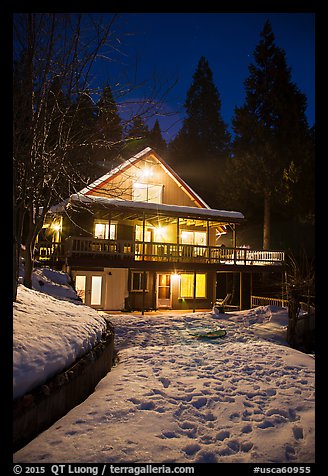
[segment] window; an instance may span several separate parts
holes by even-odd
[[[143,281],[145,275],[145,287],[144,285],[145,290],[148,290],[148,273],[132,271],[131,276],[131,285],[130,290],[136,292],[144,291],[143,290]]]
[[[194,274],[181,274],[180,281],[180,298],[194,298]],[[196,281],[195,298],[206,298],[206,274],[196,273]]]
[[[141,225],[136,225],[135,233],[135,237],[136,241],[143,241],[143,226]],[[152,240],[152,229],[148,227],[145,227],[144,237],[144,241],[147,242],[151,242]]]
[[[116,224],[111,223],[110,226],[110,234],[109,231],[109,223],[105,221],[97,221],[96,220],[95,225],[94,237],[100,239],[116,239]]]
[[[86,276],[84,275],[77,275],[76,278],[75,283],[75,287],[78,298],[79,296],[84,304],[85,303],[85,299],[86,283]]]
[[[162,203],[162,198],[163,186],[161,185],[155,184],[139,183],[137,182],[133,184],[133,195],[132,197],[133,201],[138,201],[156,203]]]
[[[102,284],[102,276],[92,276],[91,279],[91,305],[101,305]]]
[[[207,233],[205,232],[200,232],[192,231],[182,230],[181,235],[181,243],[184,244],[197,245],[201,245],[206,246],[206,241]]]

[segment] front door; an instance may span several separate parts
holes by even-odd
[[[157,277],[157,308],[171,308],[171,275],[169,274],[158,274]]]

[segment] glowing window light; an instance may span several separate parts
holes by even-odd
[[[154,228],[155,234],[155,240],[157,241],[161,241],[166,238],[167,232],[166,228],[160,226]]]

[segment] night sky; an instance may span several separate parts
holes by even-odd
[[[286,51],[287,64],[291,67],[292,79],[306,96],[308,101],[307,116],[310,127],[314,124],[315,78],[315,13],[122,13],[115,24],[116,44],[118,50],[110,52],[113,61],[98,60],[94,72],[96,81],[100,84],[109,83],[115,91],[119,91],[125,85],[143,84],[134,89],[133,93],[123,97],[120,101],[126,103],[135,99],[140,100],[153,94],[154,83],[160,94],[177,80],[177,84],[166,95],[162,112],[173,114],[167,117],[159,115],[150,118],[149,125],[158,117],[164,138],[169,142],[181,127],[184,110],[183,105],[198,62],[201,56],[205,56],[213,73],[213,79],[221,97],[223,118],[231,132],[231,122],[235,106],[242,106],[244,98],[244,81],[248,75],[248,66],[253,60],[253,52],[260,39],[260,33],[267,18],[271,23],[277,45]]]

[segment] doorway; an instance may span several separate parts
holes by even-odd
[[[103,279],[102,275],[91,275],[89,272],[84,274],[76,274],[75,279],[75,288],[77,295],[81,298],[82,302],[88,306],[98,308],[102,306],[103,290]]]
[[[157,308],[171,308],[172,303],[171,284],[171,274],[166,273],[164,274],[160,273],[162,274],[157,274]]]

